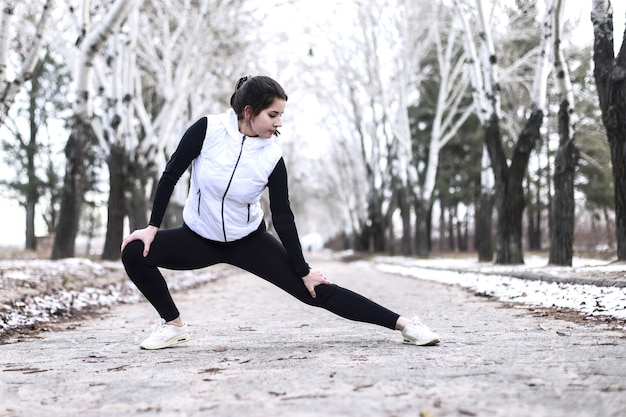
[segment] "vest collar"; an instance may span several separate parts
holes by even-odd
[[[239,143],[244,135],[238,130],[238,120],[237,115],[231,107],[226,112],[219,115],[220,120],[226,129],[230,138]],[[246,136],[246,146],[249,146],[253,148],[259,148],[270,145],[274,142],[274,137],[266,139],[258,137],[252,137]]]

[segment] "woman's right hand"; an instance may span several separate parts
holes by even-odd
[[[124,239],[121,245],[121,251],[123,251],[127,244],[135,240],[139,240],[143,242],[144,246],[143,256],[146,257],[149,252],[151,244],[153,241],[158,230],[159,229],[155,226],[150,225],[143,229],[139,229],[134,231],[128,236]]]
[[[309,292],[312,298],[316,298],[315,286],[320,285],[328,285],[333,284],[319,271],[315,270],[311,270],[308,275],[302,277],[305,286]]]

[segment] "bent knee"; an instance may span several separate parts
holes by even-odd
[[[139,240],[135,240],[127,244],[123,251],[122,250],[121,259],[123,264],[126,265],[134,264],[139,260],[143,260],[143,254],[144,246],[143,242]]]

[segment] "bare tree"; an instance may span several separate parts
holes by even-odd
[[[481,29],[481,59],[476,49],[473,38],[473,32],[465,10],[459,0],[454,0],[454,5],[459,15],[462,24],[464,47],[471,81],[474,109],[486,134],[494,129],[499,137],[500,98],[498,68],[491,32],[485,28],[487,17],[481,2],[478,17]],[[476,244],[480,261],[489,261],[493,260],[492,225],[492,215],[494,195],[494,179],[489,160],[486,144],[483,148],[481,179],[481,193],[476,224]]]
[[[593,24],[594,34],[593,60],[595,65],[594,72],[602,118],[611,152],[611,158],[613,174],[616,223],[617,257],[620,261],[626,261],[626,161],[624,157],[626,153],[626,82],[626,31],[618,53],[615,57],[613,30],[613,12],[610,0],[592,0],[592,8],[591,19]]]
[[[71,123],[71,132],[65,148],[66,162],[63,193],[61,199],[60,217],[57,225],[52,253],[52,259],[57,259],[74,256],[74,246],[79,227],[79,222],[85,187],[86,160],[90,145],[95,141],[94,132],[92,127],[93,119],[93,92],[92,74],[94,59],[109,37],[116,32],[129,13],[139,0],[118,0],[111,6],[104,17],[95,27],[91,28],[88,21],[84,21],[85,32],[79,43],[80,48],[77,68],[74,77],[76,85],[76,100],[74,104],[74,113]],[[83,16],[89,16],[90,1],[84,0],[83,5],[84,11]]]
[[[559,94],[559,104],[558,121],[559,143],[554,164],[554,200],[551,208],[552,212],[549,261],[550,264],[572,266],[574,236],[575,209],[574,192],[574,180],[579,154],[575,141],[574,106],[574,96],[568,67],[562,45],[563,18],[565,7],[565,0],[554,0],[551,6],[553,10],[554,50],[554,73]]]
[[[364,216],[352,222],[358,233],[354,240],[356,249],[382,252],[389,249],[390,240],[387,234],[389,221],[395,209],[393,175],[407,171],[399,168],[399,162],[392,159],[393,148],[398,149],[390,125],[391,116],[386,97],[397,92],[395,86],[390,85],[386,74],[383,70],[383,63],[391,59],[389,47],[382,23],[391,17],[387,14],[384,19],[379,19],[380,13],[387,12],[393,14],[394,9],[381,6],[372,1],[366,1],[358,3],[354,15],[350,16],[358,30],[347,33],[340,33],[334,40],[332,61],[328,64],[333,68],[337,91],[331,98],[339,114],[347,114],[345,133],[350,137],[338,139],[354,146],[346,155],[345,163],[350,163],[348,154],[359,155],[364,176],[359,180],[363,185],[363,210],[356,214]],[[343,123],[339,119],[338,126]]]
[[[204,0],[199,3],[182,1],[175,7],[168,7],[160,1],[146,1],[138,22],[136,69],[131,85],[133,89],[130,95],[132,109],[140,126],[127,130],[124,139],[124,150],[128,168],[128,177],[126,181],[126,193],[127,213],[131,229],[146,226],[152,188],[185,129],[195,118],[206,115],[210,111],[222,110],[236,77],[255,70],[248,65],[242,66],[241,62],[254,61],[255,54],[242,32],[249,25],[251,9],[244,9],[245,0]],[[186,194],[184,187],[177,187],[169,210],[170,215],[177,203],[182,207]],[[164,218],[164,228],[171,223]]]
[[[366,210],[359,213],[353,199],[344,205],[353,208],[350,222],[353,233],[358,230],[361,238],[356,240],[358,249],[391,252],[395,250],[394,219],[400,219],[402,254],[414,253],[415,233],[421,233],[420,242],[428,241],[429,208],[431,204],[438,167],[439,151],[448,143],[472,112],[462,106],[467,84],[462,64],[462,53],[454,34],[441,41],[439,25],[427,26],[419,24],[428,15],[434,22],[440,10],[431,8],[424,2],[380,2],[363,1],[357,3],[356,25],[361,32],[342,33],[337,41],[335,61],[330,64],[335,70],[338,92],[330,99],[337,103],[337,113],[344,113],[349,108],[351,128],[347,130],[357,145],[353,152],[344,150],[337,155],[350,159],[357,151],[362,161],[356,165],[354,160],[347,161],[354,176],[363,171],[363,187],[351,186],[352,190],[363,190],[362,196]],[[425,95],[420,94],[421,82],[434,77],[437,81],[438,92],[432,104],[433,129],[429,132],[430,154],[416,157],[410,112]],[[420,71],[427,60],[437,72]],[[424,257],[428,255],[428,244],[418,245]],[[349,142],[344,135],[344,145]]]
[[[23,84],[30,79],[40,57],[41,50],[44,44],[45,33],[48,25],[55,0],[46,0],[42,7],[41,16],[35,27],[34,35],[28,37],[19,29],[25,27],[28,20],[21,17],[18,23],[14,24],[16,5],[26,7],[26,2],[7,1],[0,2],[1,11],[0,18],[0,126],[4,124],[9,110]],[[16,69],[16,77],[10,81],[8,70],[9,66],[8,57],[11,30],[17,28],[17,36],[21,38],[18,43],[22,45],[22,50],[27,52],[21,62],[21,67]]]
[[[432,121],[432,126],[429,137],[428,152],[425,168],[420,172],[418,168],[418,162],[414,161],[409,168],[410,186],[415,199],[415,207],[416,229],[415,235],[417,256],[428,257],[429,247],[429,212],[433,202],[433,198],[438,172],[440,152],[458,133],[461,127],[472,113],[473,108],[467,105],[465,101],[468,91],[469,77],[465,69],[465,56],[462,52],[462,46],[458,41],[459,32],[457,27],[453,25],[447,28],[445,44],[442,42],[439,23],[435,23],[431,27],[434,32],[434,42],[437,60],[437,73],[435,78],[438,82],[438,86]]]
[[[51,151],[51,145],[43,140],[42,135],[50,121],[61,113],[65,105],[64,96],[67,92],[66,88],[68,75],[62,64],[54,60],[47,54],[35,67],[31,78],[24,86],[26,102],[17,101],[11,112],[16,114],[7,118],[3,127],[11,133],[9,137],[0,139],[0,144],[7,167],[13,168],[13,178],[0,183],[7,188],[12,198],[18,200],[25,209],[25,249],[36,250],[35,219],[36,209],[41,198],[51,198],[58,190],[58,186],[43,168],[42,164]],[[27,123],[20,123],[20,119],[25,120]]]
[[[132,102],[137,74],[136,64],[139,8],[135,8],[129,16],[127,23],[128,30],[113,35],[108,41],[107,53],[99,56],[99,67],[105,69],[100,75],[98,82],[101,86],[102,95],[107,99],[101,101],[104,106],[100,115],[102,130],[95,133],[101,147],[104,151],[109,174],[109,189],[107,205],[107,216],[105,242],[102,252],[102,258],[110,260],[118,259],[120,255],[119,244],[123,237],[123,227],[126,211],[125,196],[128,173],[125,145],[136,133],[134,126],[134,115]]]
[[[131,228],[143,227],[147,222],[148,206],[152,191],[151,187],[164,167],[168,155],[192,117],[205,114],[212,103],[221,102],[226,95],[224,87],[230,90],[233,77],[229,76],[237,61],[246,51],[241,36],[236,35],[245,25],[241,17],[248,14],[241,11],[242,0],[219,1],[205,0],[198,2],[181,1],[167,2],[145,0],[140,8],[134,9],[121,29],[110,36],[101,51],[93,57],[94,89],[98,92],[100,109],[92,124],[94,137],[106,160],[109,173],[109,186],[106,233],[102,257],[106,259],[119,259],[119,246],[123,236],[124,220],[128,215]],[[174,200],[167,213],[173,213],[177,205]],[[170,224],[166,218],[164,226]],[[208,88],[197,88],[204,85]]]
[[[525,125],[519,134],[509,162],[505,151],[500,125],[498,84],[494,75],[497,68],[497,57],[486,18],[484,0],[476,0],[477,18],[483,54],[482,66],[473,70],[475,83],[482,74],[482,80],[475,84],[479,87],[478,94],[483,97],[478,103],[477,111],[482,121],[485,132],[485,141],[495,181],[495,198],[498,215],[497,228],[496,263],[505,264],[523,263],[522,230],[522,218],[524,207],[523,181],[527,168],[530,154],[540,136],[540,129],[545,111],[547,82],[548,75],[550,71],[548,50],[551,46],[552,35],[548,33],[543,36],[541,42],[541,53],[537,62],[529,112]],[[466,30],[467,45],[472,39],[472,33]],[[457,0],[455,4],[462,15],[465,13]],[[476,54],[472,55],[470,47],[469,55],[475,58],[471,60],[476,66]]]

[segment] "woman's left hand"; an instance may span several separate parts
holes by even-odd
[[[315,287],[318,285],[328,285],[333,284],[329,280],[325,278],[323,274],[319,271],[311,270],[308,275],[302,277],[305,286],[313,298],[316,298]]]
[[[144,245],[143,256],[145,257],[149,254],[150,247],[155,237],[158,230],[157,226],[148,225],[146,228],[134,231],[128,236],[124,239],[121,245],[121,251],[131,242],[135,240],[141,240]]]

